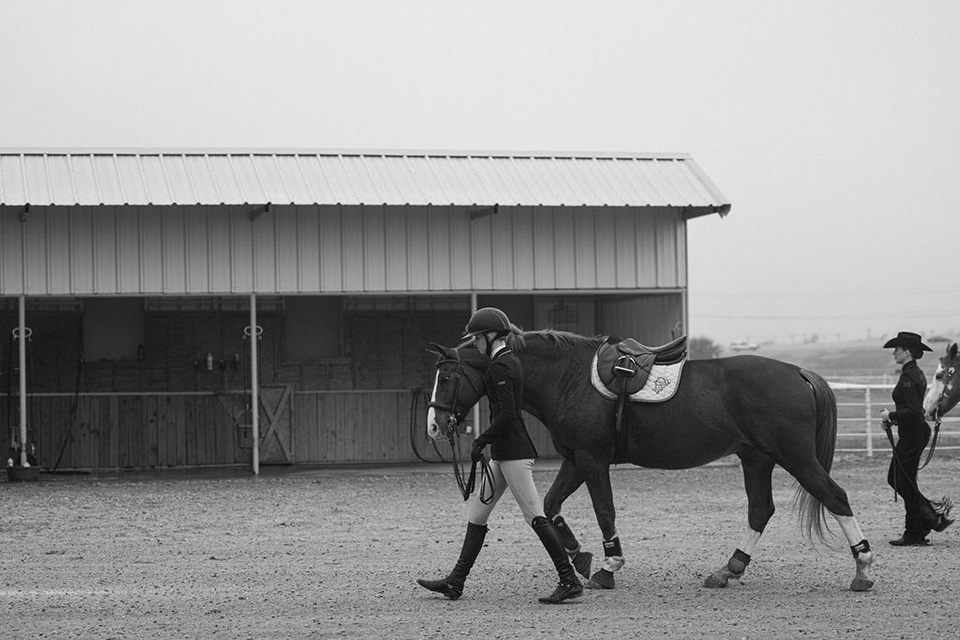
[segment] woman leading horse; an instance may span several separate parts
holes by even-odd
[[[830,476],[837,430],[835,397],[822,377],[793,365],[754,355],[686,362],[675,395],[665,402],[625,404],[620,434],[616,431],[618,403],[600,394],[591,384],[591,365],[604,337],[590,338],[556,330],[520,333],[513,350],[524,370],[523,408],[544,424],[564,461],[544,501],[545,514],[557,526],[568,553],[578,568],[583,565],[577,539],[560,514],[563,502],[585,483],[602,533],[605,556],[602,567],[591,576],[591,586],[614,587],[614,574],[625,563],[618,534],[609,470],[610,464],[627,462],[650,468],[679,469],[699,466],[733,453],[740,457],[748,501],[747,528],[729,560],[704,580],[707,587],[722,587],[743,575],[774,509],[771,472],[778,464],[798,480],[797,502],[807,536],[823,537],[824,508],[836,518],[854,556],[857,571],[849,587],[858,592],[873,587],[868,573],[874,557],[848,502],[846,493]],[[460,419],[444,407],[471,407],[482,394],[469,385],[453,385],[454,375],[483,376],[457,357],[464,346],[453,349],[439,347],[433,409],[428,417],[427,434],[436,439]]]
[[[508,487],[519,506],[525,520],[534,530],[553,561],[559,578],[559,584],[549,596],[539,598],[540,603],[557,604],[581,596],[583,589],[570,562],[554,523],[545,516],[532,473],[536,450],[522,419],[524,384],[524,370],[513,349],[522,341],[519,329],[512,325],[504,312],[493,307],[477,310],[469,321],[464,338],[475,341],[477,350],[488,358],[482,386],[472,385],[475,390],[485,389],[490,403],[491,424],[474,442],[470,456],[475,464],[484,458],[483,448],[490,445],[492,457],[490,468],[494,490],[489,499],[483,497],[482,491],[474,495],[469,504],[467,528],[460,555],[452,571],[444,578],[437,580],[417,579],[418,585],[454,600],[461,598],[466,579],[482,547],[488,529],[487,523],[495,505]],[[441,375],[438,371],[438,383],[435,388],[428,419],[436,420],[435,411],[439,409],[454,417],[457,406],[463,407],[454,393],[449,405],[438,401],[436,393]],[[456,371],[455,388],[465,372]]]

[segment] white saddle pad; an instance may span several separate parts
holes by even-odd
[[[653,365],[645,385],[638,391],[628,396],[628,400],[636,402],[660,402],[668,400],[676,393],[682,369],[687,359],[684,359],[676,363],[667,365],[655,364]],[[591,381],[595,389],[608,399],[617,399],[617,395],[605,387],[599,376],[597,364],[597,356],[595,353],[591,367]]]

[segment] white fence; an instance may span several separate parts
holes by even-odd
[[[838,420],[838,443],[837,452],[864,452],[871,457],[878,446],[884,451],[889,451],[889,443],[880,423],[879,411],[883,408],[894,410],[891,395],[894,384],[866,384],[857,382],[837,381],[828,381],[837,396]],[[942,419],[940,438],[937,448],[938,452],[960,450],[960,433],[957,429],[960,417],[947,416]],[[863,446],[853,446],[862,442]]]

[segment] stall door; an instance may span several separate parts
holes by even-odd
[[[292,387],[288,385],[265,385],[260,387],[259,399],[260,403],[260,428],[259,459],[261,464],[291,464],[295,461],[292,440]]]

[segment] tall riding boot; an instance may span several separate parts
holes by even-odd
[[[555,565],[559,579],[559,583],[553,593],[548,596],[539,598],[540,603],[557,604],[569,599],[576,598],[582,595],[583,589],[574,569],[569,560],[556,527],[550,520],[542,516],[536,516],[531,524]]]
[[[465,581],[482,547],[489,527],[468,522],[465,536],[459,558],[448,576],[439,580],[431,580],[417,579],[417,583],[425,588],[443,594],[447,599],[456,600],[461,597]]]

